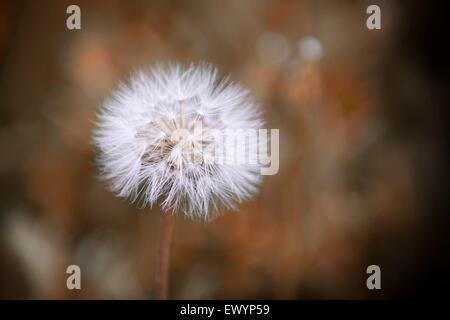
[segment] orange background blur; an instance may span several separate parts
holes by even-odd
[[[106,183],[98,180],[90,137],[97,108],[121,78],[125,79],[133,69],[151,67],[155,62],[175,60],[187,63],[203,60],[216,64],[221,72],[249,87],[264,109],[268,128],[280,128],[280,169],[278,175],[266,176],[257,199],[207,224],[189,221],[180,216],[176,220],[170,275],[170,299],[256,298],[294,299],[301,298],[385,298],[423,295],[439,284],[440,260],[446,251],[440,248],[441,214],[433,208],[441,174],[435,168],[442,160],[440,89],[417,42],[427,35],[418,14],[429,14],[416,4],[406,7],[392,1],[164,1],[113,1],[1,1],[0,8],[0,298],[78,299],[155,298],[155,267],[161,211],[157,208],[141,210],[108,192]],[[66,266],[77,263],[82,269],[82,291],[66,289]],[[375,263],[382,269],[382,291],[369,291],[366,287],[366,268]],[[72,3],[81,6],[81,30],[66,29],[66,7]],[[382,30],[366,29],[367,5],[380,4]]]

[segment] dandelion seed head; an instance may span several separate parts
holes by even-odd
[[[221,161],[229,150],[225,149],[224,155],[218,155],[212,146],[221,145],[215,134],[230,128],[259,129],[263,124],[258,107],[248,91],[239,84],[233,83],[227,78],[219,78],[217,69],[205,63],[186,67],[179,64],[158,65],[147,72],[139,71],[134,73],[127,84],[121,83],[118,88],[101,107],[92,140],[98,149],[97,161],[101,171],[101,177],[109,181],[111,190],[121,197],[128,198],[142,207],[159,203],[163,210],[171,210],[181,212],[190,217],[208,220],[215,217],[224,209],[236,209],[236,204],[250,199],[257,191],[257,187],[261,182],[260,165],[245,163],[238,164]],[[248,142],[245,149],[247,153],[256,152],[249,144],[257,142]]]

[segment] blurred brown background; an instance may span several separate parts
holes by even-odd
[[[256,200],[205,225],[177,217],[171,264],[170,297],[179,299],[252,298],[395,298],[436,294],[445,284],[448,248],[442,240],[447,220],[440,200],[446,191],[444,141],[446,110],[447,79],[438,76],[449,52],[439,48],[448,37],[432,40],[443,11],[434,5],[391,1],[235,1],[107,1],[0,1],[0,263],[0,298],[78,299],[155,298],[155,266],[160,217],[159,209],[139,210],[106,190],[106,183],[98,181],[90,137],[97,108],[112,89],[134,69],[148,67],[159,61],[176,60],[187,63],[205,60],[216,64],[221,71],[250,88],[264,109],[269,128],[280,128],[280,169],[277,175],[267,177]],[[77,263],[82,269],[82,291],[66,290],[66,266]],[[382,291],[366,290],[366,268],[375,263],[382,269]],[[81,30],[66,29],[66,7],[72,3],[81,6]],[[366,26],[368,4],[380,5],[382,30],[369,31]]]

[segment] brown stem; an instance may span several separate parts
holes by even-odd
[[[168,211],[164,212],[162,216],[161,226],[159,247],[158,260],[157,281],[158,291],[158,300],[166,300],[168,295],[168,274],[170,255],[170,250],[173,231],[175,217],[169,209]]]

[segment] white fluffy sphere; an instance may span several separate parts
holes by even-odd
[[[241,129],[257,130],[263,125],[258,108],[247,90],[243,89],[241,85],[232,83],[227,78],[219,80],[217,70],[209,64],[190,65],[187,69],[179,64],[172,64],[168,66],[159,65],[147,72],[140,71],[133,74],[127,84],[121,83],[119,87],[101,107],[93,140],[99,151],[97,160],[101,170],[101,176],[110,181],[111,188],[118,196],[128,198],[133,202],[137,201],[141,207],[159,202],[165,211],[181,212],[190,217],[208,220],[220,213],[222,208],[236,209],[235,203],[247,200],[257,192],[257,185],[261,182],[260,163],[229,163],[222,158],[232,150],[226,146],[222,155],[210,147],[226,145],[222,139],[219,144],[216,134]],[[258,148],[253,148],[256,141],[249,141],[245,147],[246,156],[258,158],[257,152]]]

